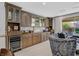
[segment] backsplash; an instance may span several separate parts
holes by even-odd
[[[21,27],[21,31],[26,31],[24,32],[33,31],[33,27]]]
[[[30,31],[37,32],[43,32],[44,29],[45,31],[45,27],[21,27],[21,31],[25,31],[26,32]]]
[[[45,27],[34,27],[34,32],[43,32],[44,29],[45,31]]]

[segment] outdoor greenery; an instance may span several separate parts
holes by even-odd
[[[71,27],[67,24],[63,24],[63,28],[65,29],[69,29]]]

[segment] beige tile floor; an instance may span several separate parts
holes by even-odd
[[[46,41],[38,44],[24,49],[20,51],[16,52],[15,53],[16,56],[52,56],[51,50],[49,42],[49,40]]]

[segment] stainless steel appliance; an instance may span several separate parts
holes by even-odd
[[[11,51],[15,52],[16,51],[20,50],[21,48],[21,37],[17,35],[14,35],[10,36],[10,47]]]

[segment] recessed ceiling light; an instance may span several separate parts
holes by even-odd
[[[46,4],[46,2],[44,2],[41,4],[45,6]]]

